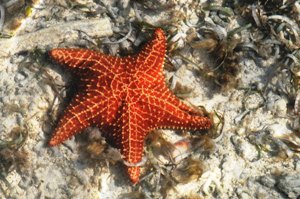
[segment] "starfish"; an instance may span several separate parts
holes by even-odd
[[[140,171],[140,164],[143,156],[144,140],[147,134],[156,129],[185,129],[190,130],[207,129],[211,127],[211,120],[201,114],[196,110],[188,106],[179,100],[167,87],[163,73],[163,68],[166,51],[166,37],[163,29],[157,28],[154,32],[151,40],[147,42],[137,54],[121,57],[107,55],[100,52],[86,49],[66,49],[62,48],[54,49],[49,52],[50,57],[58,63],[63,65],[78,77],[78,92],[72,99],[58,123],[53,135],[49,142],[50,146],[58,145],[75,134],[80,132],[88,126],[94,126],[99,127],[107,142],[114,147],[119,149],[125,164],[130,179],[134,185],[139,181]]]

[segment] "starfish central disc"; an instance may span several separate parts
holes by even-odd
[[[163,73],[163,68],[166,51],[166,38],[163,29],[156,29],[152,38],[137,54],[123,57],[117,57],[103,54],[103,53],[86,49],[54,49],[49,52],[52,59],[68,68],[79,78],[78,85],[78,92],[67,107],[59,122],[49,143],[50,146],[58,145],[75,134],[80,132],[88,126],[95,126],[99,127],[108,143],[120,150],[126,165],[128,174],[131,180],[134,184],[139,181],[140,169],[138,163],[142,161],[144,142],[145,136],[154,129],[185,129],[189,130],[206,129],[210,128],[211,124],[210,119],[201,115],[195,110],[186,105],[182,102],[170,91],[166,85]]]

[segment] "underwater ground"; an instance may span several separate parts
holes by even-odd
[[[256,198],[297,199],[300,195],[300,61],[300,0],[241,1],[237,0],[212,1],[194,0],[66,0],[59,1],[53,0],[28,1],[24,0],[1,0],[0,6],[0,198],[32,199],[37,198],[99,198],[103,199],[150,198],[207,199],[211,198],[250,199]],[[59,146],[51,147],[47,145],[60,116],[69,103],[77,80],[65,69],[51,60],[47,52],[52,49],[60,47],[88,48],[116,56],[123,56],[138,52],[139,48],[150,39],[155,27],[161,27],[167,35],[167,54],[164,67],[165,80],[171,91],[186,104],[207,113],[213,119],[214,125],[209,131],[199,131],[157,130],[150,133],[145,141],[144,158],[140,182],[133,186],[127,176],[119,151],[107,144],[99,129],[90,127]]]

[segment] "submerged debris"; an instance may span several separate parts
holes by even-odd
[[[12,188],[9,181],[7,180],[7,176],[12,172],[16,170],[19,172],[24,172],[24,170],[29,167],[28,166],[29,160],[28,162],[27,152],[21,148],[23,145],[27,137],[27,132],[23,129],[16,127],[11,132],[13,139],[8,141],[2,140],[0,140],[0,189],[3,190],[5,196],[8,197],[10,192],[9,190],[12,189]]]
[[[1,33],[10,35],[11,34],[17,30],[25,19],[25,18],[30,16],[32,14],[32,10],[37,3],[39,3],[39,0],[10,0],[8,1],[4,1],[0,6],[0,31]]]
[[[27,137],[27,132],[23,129],[19,127],[16,127],[12,129],[11,133],[12,137],[14,137],[13,139],[8,141],[0,140],[0,150],[7,149],[18,150],[24,143]]]
[[[176,182],[185,184],[191,182],[191,181],[199,179],[202,175],[204,171],[204,167],[201,161],[191,158],[187,158],[186,160],[181,162],[181,164],[177,165],[177,167],[172,171],[171,175]]]
[[[78,32],[88,32],[89,35],[92,36],[102,37],[111,35],[112,33],[111,27],[108,18],[100,20],[98,19],[91,20],[93,19],[72,22],[66,23],[61,24],[47,28],[31,33],[26,34],[19,36],[15,36],[13,40],[6,40],[0,41],[0,44],[3,48],[0,55],[10,53],[12,52],[17,53],[24,51],[31,51],[37,48],[45,48],[51,44],[54,45],[59,45],[61,42],[66,40],[70,41],[78,39]],[[70,33],[68,35],[62,34],[67,31]],[[49,35],[46,41],[44,35]]]

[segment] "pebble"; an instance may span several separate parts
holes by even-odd
[[[232,136],[231,137],[231,141],[234,146],[237,153],[239,155],[249,161],[253,161],[257,158],[258,154],[258,151],[257,151],[255,146],[249,143],[243,139],[239,136],[234,135]]]
[[[128,0],[121,0],[119,3],[120,7],[123,9],[124,9],[128,8],[129,4],[130,1]]]
[[[251,194],[244,190],[240,188],[237,188],[236,190],[236,194],[237,194],[239,199],[253,199],[253,196],[252,198]]]
[[[246,128],[244,127],[239,128],[236,132],[238,134],[236,135],[242,136],[246,134]]]
[[[298,158],[296,159],[294,165],[295,163],[295,170],[299,172],[300,172],[300,159]]]
[[[266,176],[261,176],[259,180],[260,183],[265,186],[269,188],[271,188],[275,186],[276,181],[273,177],[269,175],[264,175]]]
[[[268,111],[269,110],[275,115],[281,116],[282,115],[286,115],[287,111],[287,105],[288,101],[287,100],[283,98],[279,98],[275,96],[274,96],[270,98],[269,99],[267,103],[266,103]]]
[[[90,178],[83,170],[76,170],[78,171],[74,171],[74,176],[76,176],[80,183],[84,185],[88,185],[89,184]]]
[[[286,115],[287,111],[287,103],[288,103],[286,99],[282,98],[280,99],[275,102],[274,103],[274,112],[276,112],[276,115]]]
[[[263,97],[258,93],[254,93],[252,94],[247,96],[244,101],[244,106],[246,110],[251,110],[256,109],[263,105],[264,101]]]
[[[24,61],[26,58],[24,55],[13,55],[12,57],[11,55],[10,62],[13,64],[18,64]]]
[[[289,175],[281,176],[278,181],[277,188],[286,194],[289,198],[294,199],[295,199],[299,198],[300,194],[300,174],[287,174]]]
[[[297,12],[297,20],[300,20],[300,2],[295,2],[293,8],[293,10],[296,14]]]
[[[26,79],[26,78],[25,74],[19,73],[17,73],[14,78],[14,80],[16,83],[20,83],[22,81]]]
[[[256,193],[257,199],[264,199],[268,198],[268,192],[260,187],[260,189],[259,187]]]
[[[296,131],[300,129],[300,118],[295,118],[295,119],[291,121],[289,125],[290,125],[291,129],[294,131]]]

